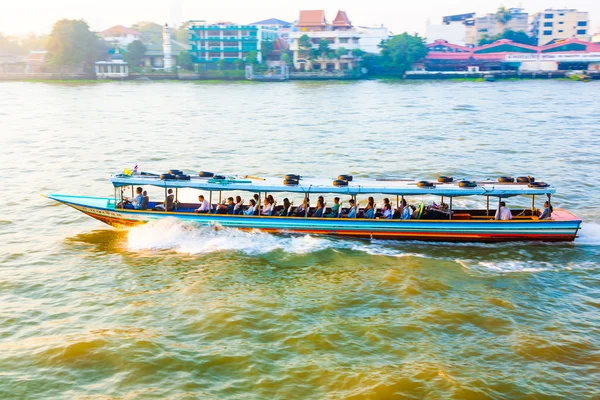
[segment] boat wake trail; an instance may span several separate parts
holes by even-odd
[[[256,230],[252,231],[244,231],[229,228],[206,226],[200,226],[194,223],[180,221],[173,219],[164,219],[135,227],[129,231],[127,245],[129,250],[133,251],[150,250],[168,250],[188,254],[204,254],[227,251],[237,251],[252,255],[263,254],[278,250],[283,250],[288,253],[303,254],[322,250],[333,246],[333,242],[326,238],[317,238],[309,236],[278,236]]]
[[[581,228],[578,234],[579,237],[576,239],[575,243],[579,245],[587,245],[600,246],[600,223],[582,223]]]

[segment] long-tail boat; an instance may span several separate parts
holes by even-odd
[[[203,171],[192,176],[178,170],[172,170],[164,174],[129,172],[112,175],[110,180],[114,188],[114,197],[102,197],[50,194],[47,197],[72,207],[100,221],[118,228],[128,227],[165,218],[173,218],[211,226],[271,232],[399,240],[498,242],[505,241],[574,241],[582,221],[569,211],[552,207],[551,201],[556,189],[551,185],[537,181],[532,177],[501,177],[496,180],[456,180],[451,177],[440,177],[435,181],[421,181],[405,179],[354,179],[349,175],[341,175],[334,179],[321,179],[289,175],[277,178],[217,175]],[[328,195],[342,198],[342,205],[334,213],[330,204],[317,212],[314,206],[301,211],[293,205],[283,210],[284,205],[277,205],[265,216],[261,211],[261,202],[268,194],[275,195],[280,199],[284,196],[309,197],[315,195]],[[255,214],[243,215],[248,203],[234,214],[222,213],[225,208],[219,206],[222,193],[259,195]],[[148,201],[133,208],[123,193],[130,187],[154,187],[162,189],[160,201]],[[385,196],[395,213],[383,219],[381,210],[376,204],[371,211],[361,206],[351,210],[348,205],[350,198],[356,205],[373,195]],[[531,198],[531,206],[510,209],[510,219],[494,219],[502,201],[516,196]],[[202,191],[209,200],[209,212],[197,213],[200,204],[179,202],[182,191]],[[455,207],[456,198],[479,197],[483,206],[476,208]],[[536,198],[544,200],[549,213],[542,219],[535,206]],[[408,220],[404,211],[406,202],[421,202]],[[423,199],[432,197],[441,201],[426,206]]]

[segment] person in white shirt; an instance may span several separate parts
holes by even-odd
[[[236,196],[236,202],[234,208],[234,214],[242,214],[243,212],[243,200],[240,195]]]
[[[512,215],[511,211],[507,208],[505,203],[503,200],[500,204],[500,208],[497,211],[495,215],[495,219],[498,220],[510,220],[512,219]]]
[[[271,212],[273,208],[273,204],[270,203],[268,198],[265,198],[263,204],[263,206],[261,210],[261,215],[266,216],[268,216]]]
[[[198,198],[201,204],[199,208],[194,211],[197,213],[206,213],[210,212],[210,206],[208,201],[206,200],[205,199],[203,195],[200,195]]]
[[[246,210],[244,211],[244,215],[254,215],[255,207],[256,203],[254,199],[251,199],[249,203],[251,203],[250,204]]]

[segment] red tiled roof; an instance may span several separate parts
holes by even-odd
[[[33,51],[26,56],[25,61],[29,63],[44,63],[47,52],[48,51],[37,51],[33,52]]]
[[[309,27],[326,26],[326,22],[324,10],[301,10],[299,19],[296,25],[303,27]]]
[[[579,39],[575,38],[566,38],[568,39],[560,40],[551,44],[540,46],[541,49],[544,50],[555,48],[570,44],[578,44],[585,45],[587,51],[595,52],[600,50],[600,44],[589,42],[583,41]]]
[[[131,28],[126,27],[121,25],[117,25],[105,30],[98,33],[100,36],[107,37],[111,37],[130,34],[133,35],[142,35],[137,31]]]
[[[344,27],[352,27],[352,25],[345,11],[343,11],[339,10],[335,18],[332,23],[333,26]]]

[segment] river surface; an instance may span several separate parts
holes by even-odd
[[[475,82],[434,82],[363,81],[357,82],[222,83],[142,82],[76,84],[58,83],[0,83],[0,182],[5,196],[0,211],[0,398],[65,399],[225,398],[246,399],[336,398],[589,399],[600,397],[600,82],[543,81]],[[143,171],[177,169],[263,175],[337,176],[434,178],[441,174],[469,178],[532,175],[559,188],[553,205],[571,210],[585,221],[574,244],[465,244],[348,240],[207,229],[168,220],[120,232],[71,209],[39,196],[41,192],[112,196],[109,176],[137,163]],[[522,207],[517,199],[508,205]]]

